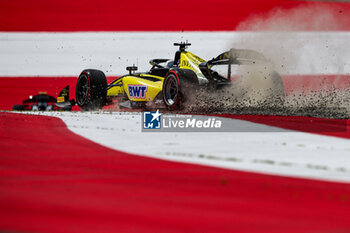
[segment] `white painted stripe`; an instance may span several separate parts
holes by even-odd
[[[141,113],[133,113],[101,112],[96,113],[86,112],[33,112],[27,114],[39,114],[59,117],[65,122],[70,130],[77,134],[110,148],[127,152],[161,159],[199,164],[224,168],[286,176],[319,179],[333,181],[350,182],[350,147],[349,140],[345,139],[311,134],[293,131],[273,132],[276,128],[234,119],[222,119],[230,121],[239,128],[257,129],[261,132],[210,133],[141,133]]]
[[[207,60],[212,58],[231,47],[255,49],[261,52],[276,63],[276,70],[283,74],[345,74],[350,73],[350,32],[281,32],[277,33],[267,32],[186,32],[182,33],[176,32],[100,32],[96,33],[0,33],[0,76],[77,76],[84,68],[94,68],[103,70],[107,75],[117,75],[124,74],[126,66],[134,64],[138,65],[140,71],[147,71],[150,67],[148,61],[153,58],[173,58],[176,49],[171,43],[187,40],[192,43],[190,51]]]

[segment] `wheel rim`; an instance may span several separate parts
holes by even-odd
[[[79,105],[83,105],[87,102],[89,94],[89,89],[90,89],[89,85],[89,81],[87,76],[85,75],[81,75],[79,79],[77,85],[77,92],[76,96],[77,98],[77,102]]]
[[[178,97],[178,83],[176,77],[173,75],[169,75],[166,80],[165,87],[165,93],[164,93],[166,105],[170,106],[174,104],[175,104],[176,101]]]

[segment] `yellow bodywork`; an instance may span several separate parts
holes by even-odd
[[[123,77],[114,81],[108,85],[112,86],[107,90],[107,97],[111,98],[112,97],[116,97],[127,96],[129,100],[136,101],[152,101],[159,93],[162,89],[163,82],[164,78],[157,76],[146,74],[138,74],[137,76],[129,75]],[[152,78],[153,81],[148,80],[145,78]]]
[[[112,82],[108,85],[107,92],[107,98],[122,97],[126,97],[132,101],[153,101],[155,98],[162,90],[163,83],[164,79],[163,77],[147,74],[137,74],[135,75],[127,75],[120,78]],[[203,76],[199,68],[199,64],[206,61],[191,53],[186,51],[182,51],[180,58],[180,69],[189,69],[195,72],[199,76]],[[147,80],[151,78],[153,80]]]
[[[196,76],[201,76],[202,74],[202,73],[199,68],[199,64],[200,64],[206,61],[192,53],[187,51],[183,51],[181,54],[180,61],[180,68],[183,69],[189,69],[193,71],[198,75]]]
[[[57,103],[63,103],[65,100],[66,99],[62,96],[58,96],[60,97],[57,97]]]

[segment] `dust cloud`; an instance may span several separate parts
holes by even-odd
[[[320,81],[318,91],[308,91],[302,86],[285,94],[283,83],[280,74],[295,74],[295,70],[302,69],[318,74],[329,73],[341,74],[344,70],[344,62],[337,58],[337,54],[341,54],[345,44],[327,45],[327,33],[323,33],[321,40],[317,41],[308,40],[308,31],[340,31],[345,20],[350,20],[350,16],[338,17],[342,13],[341,9],[333,8],[327,6],[307,3],[292,9],[285,9],[277,8],[266,14],[252,16],[238,25],[237,30],[248,31],[241,39],[237,39],[230,43],[231,47],[236,48],[252,49],[265,55],[271,62],[261,65],[239,66],[232,86],[224,88],[217,92],[202,92],[195,98],[191,98],[187,105],[187,111],[194,112],[218,113],[218,112],[248,114],[297,115],[336,118],[350,118],[350,86],[341,89],[330,86],[326,86]],[[319,44],[320,48],[310,49],[305,43]],[[334,58],[330,59],[328,48],[330,45]],[[306,57],[313,57],[306,62]],[[344,75],[339,75],[339,78],[344,78]],[[330,65],[325,67],[324,63]]]
[[[265,15],[253,15],[243,22],[242,22],[237,26],[236,30],[265,31],[337,31],[341,31],[344,29],[344,25],[349,24],[350,16],[346,15],[342,8],[338,6],[333,6],[328,4],[316,3],[305,3],[291,9],[285,9],[276,7]]]

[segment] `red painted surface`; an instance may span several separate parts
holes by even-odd
[[[243,120],[261,124],[287,129],[298,131],[338,137],[350,139],[350,120],[346,119],[331,119],[310,117],[296,116],[279,116],[257,115],[240,115],[222,114],[218,114],[217,116]]]
[[[26,99],[31,95],[35,95],[39,92],[45,91],[48,94],[57,97],[61,90],[68,85],[70,86],[70,99],[75,98],[75,89],[77,78],[75,77],[15,77],[17,78],[9,77],[0,77],[0,110],[11,110],[13,105],[18,104],[22,104],[22,101]],[[107,77],[108,82],[112,81],[116,77]],[[78,110],[78,108],[74,106],[74,110]]]
[[[33,0],[29,1],[25,0],[13,0],[9,1],[0,1],[0,31],[114,31],[206,31],[234,30],[243,21],[253,15],[262,16],[266,16],[277,7],[282,10],[286,10],[307,4],[308,7],[321,6],[331,10],[336,14],[332,17],[342,23],[341,27],[331,28],[324,28],[327,30],[350,30],[350,23],[347,17],[350,12],[349,4],[345,3],[313,2],[286,0],[218,0],[214,2],[198,0],[176,0],[169,2],[165,2],[162,0],[147,1],[139,0],[128,1],[124,0],[81,0],[77,1],[63,0]],[[304,28],[307,30],[312,30],[312,28]],[[315,12],[320,8],[315,8]]]
[[[76,135],[67,129],[64,123],[58,118],[5,113],[0,113],[0,230],[8,232],[95,232],[255,232],[278,233],[299,232],[317,232],[321,233],[350,232],[350,185],[346,184],[255,174],[180,163],[170,162],[132,155],[108,149]]]
[[[291,75],[282,77],[285,89],[285,93],[287,94],[304,92],[306,95],[312,91],[320,91],[331,90],[336,89],[342,91],[350,91],[350,75],[324,75],[320,74],[318,75]]]

